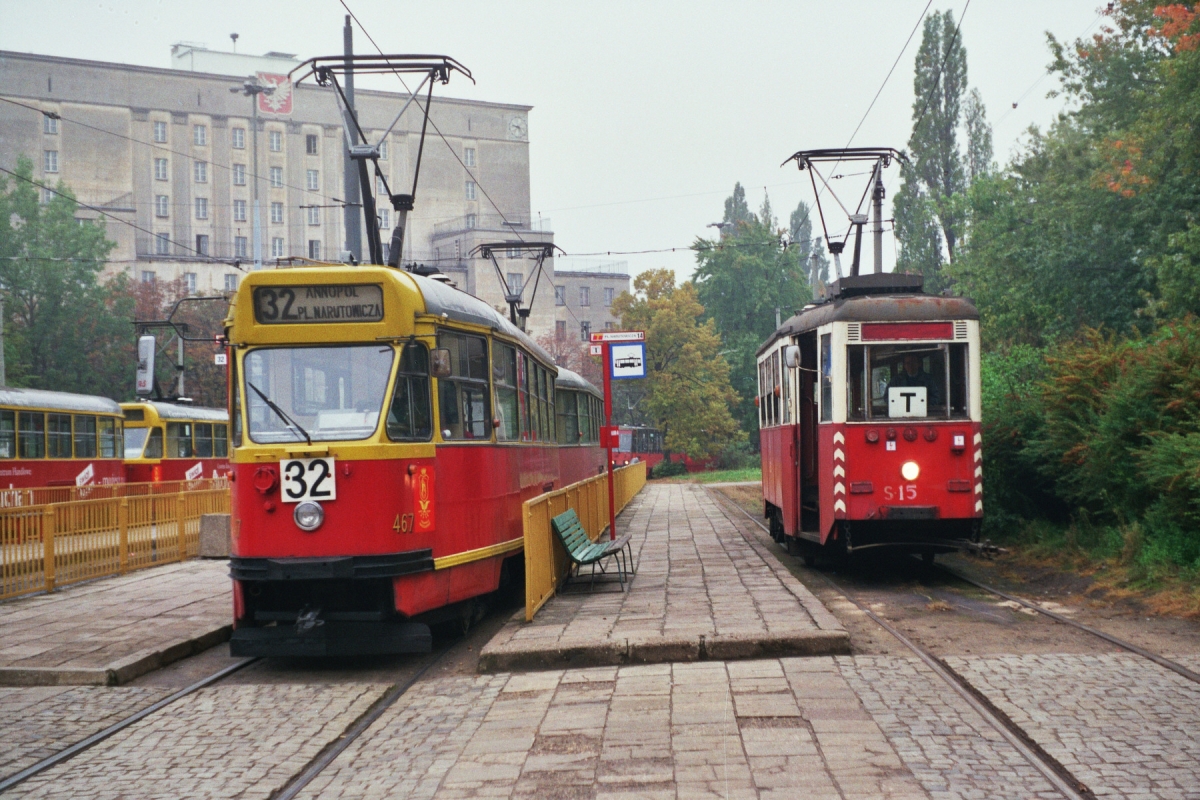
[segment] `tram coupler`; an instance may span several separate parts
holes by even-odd
[[[1010,550],[994,545],[989,539],[978,541],[960,540],[954,543],[960,551],[967,552],[973,555],[985,558],[993,558],[999,555],[1007,554]]]

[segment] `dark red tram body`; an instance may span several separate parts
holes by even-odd
[[[785,322],[758,351],[760,434],[765,514],[774,537],[810,557],[822,546],[844,552],[887,546],[927,554],[949,551],[978,538],[978,524],[983,512],[980,418],[978,312],[967,298],[924,295],[920,276],[881,274],[844,278],[832,284],[828,296]]]

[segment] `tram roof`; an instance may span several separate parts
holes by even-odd
[[[122,412],[120,405],[109,398],[79,394],[37,389],[2,387],[0,391],[0,407],[7,407],[56,410],[102,414],[109,414],[120,416]]]
[[[150,406],[155,410],[160,418],[172,420],[191,420],[205,422],[229,422],[228,410],[185,405],[159,401],[140,401],[120,404],[122,409],[132,409],[144,406]]]
[[[758,349],[755,354],[759,356],[779,339],[813,330],[823,325],[837,321],[868,322],[979,320],[979,312],[970,298],[910,293],[834,297],[820,304],[808,307],[782,323]]]
[[[577,373],[568,369],[562,367],[558,367],[558,375],[555,381],[555,387],[571,390],[584,391],[602,399],[602,393],[593,385]]]

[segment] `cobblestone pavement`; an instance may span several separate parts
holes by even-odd
[[[267,798],[376,701],[386,687],[367,684],[330,685],[218,686],[198,691],[57,767],[32,778],[9,791],[12,797],[47,798],[166,798]]]
[[[168,695],[171,690],[159,688],[56,687],[0,688],[0,718],[3,722],[3,733],[0,737],[0,776],[11,775],[42,759],[50,756]]]
[[[946,659],[950,664],[1100,797],[1173,800],[1200,798],[1200,686],[1133,654],[1049,655]]]
[[[682,484],[647,486],[622,514],[623,529],[631,533],[638,572],[628,592],[598,590],[594,593],[570,591],[554,597],[531,623],[512,622],[484,650],[485,668],[495,656],[498,670],[512,665],[498,656],[526,651],[553,654],[591,648],[612,653],[613,661],[657,661],[735,658],[774,653],[848,652],[848,640],[840,624],[801,583],[780,567],[753,537],[744,536],[703,487]]]
[[[0,604],[0,671],[24,668],[99,669],[147,651],[160,651],[228,625],[231,612],[231,588],[226,561],[195,560],[145,569],[123,576],[102,579],[49,594],[17,599]]]

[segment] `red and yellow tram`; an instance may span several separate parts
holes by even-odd
[[[11,489],[120,483],[125,481],[122,459],[122,413],[119,405],[108,398],[36,389],[0,388],[0,487]],[[6,495],[0,491],[0,505],[22,504],[21,494]]]
[[[124,414],[126,481],[133,483],[191,480],[224,476],[229,471],[228,450],[228,412],[223,409],[203,408],[158,401],[139,401],[119,404]]]
[[[605,456],[599,446],[600,394],[581,378],[555,367],[551,356],[489,305],[443,283],[390,267],[332,265],[252,272],[237,290],[227,321],[231,371],[233,514],[231,573],[234,580],[234,655],[342,655],[418,651],[430,647],[429,622],[473,616],[481,597],[495,591],[505,578],[523,575],[521,502],[604,470]]]
[[[924,295],[921,276],[874,274],[844,278],[833,283],[824,302],[809,306],[780,326],[758,351],[758,406],[763,473],[764,511],[774,538],[811,559],[823,548],[847,554],[869,548],[890,547],[921,553],[928,558],[977,540],[983,511],[978,311],[968,298]]]

